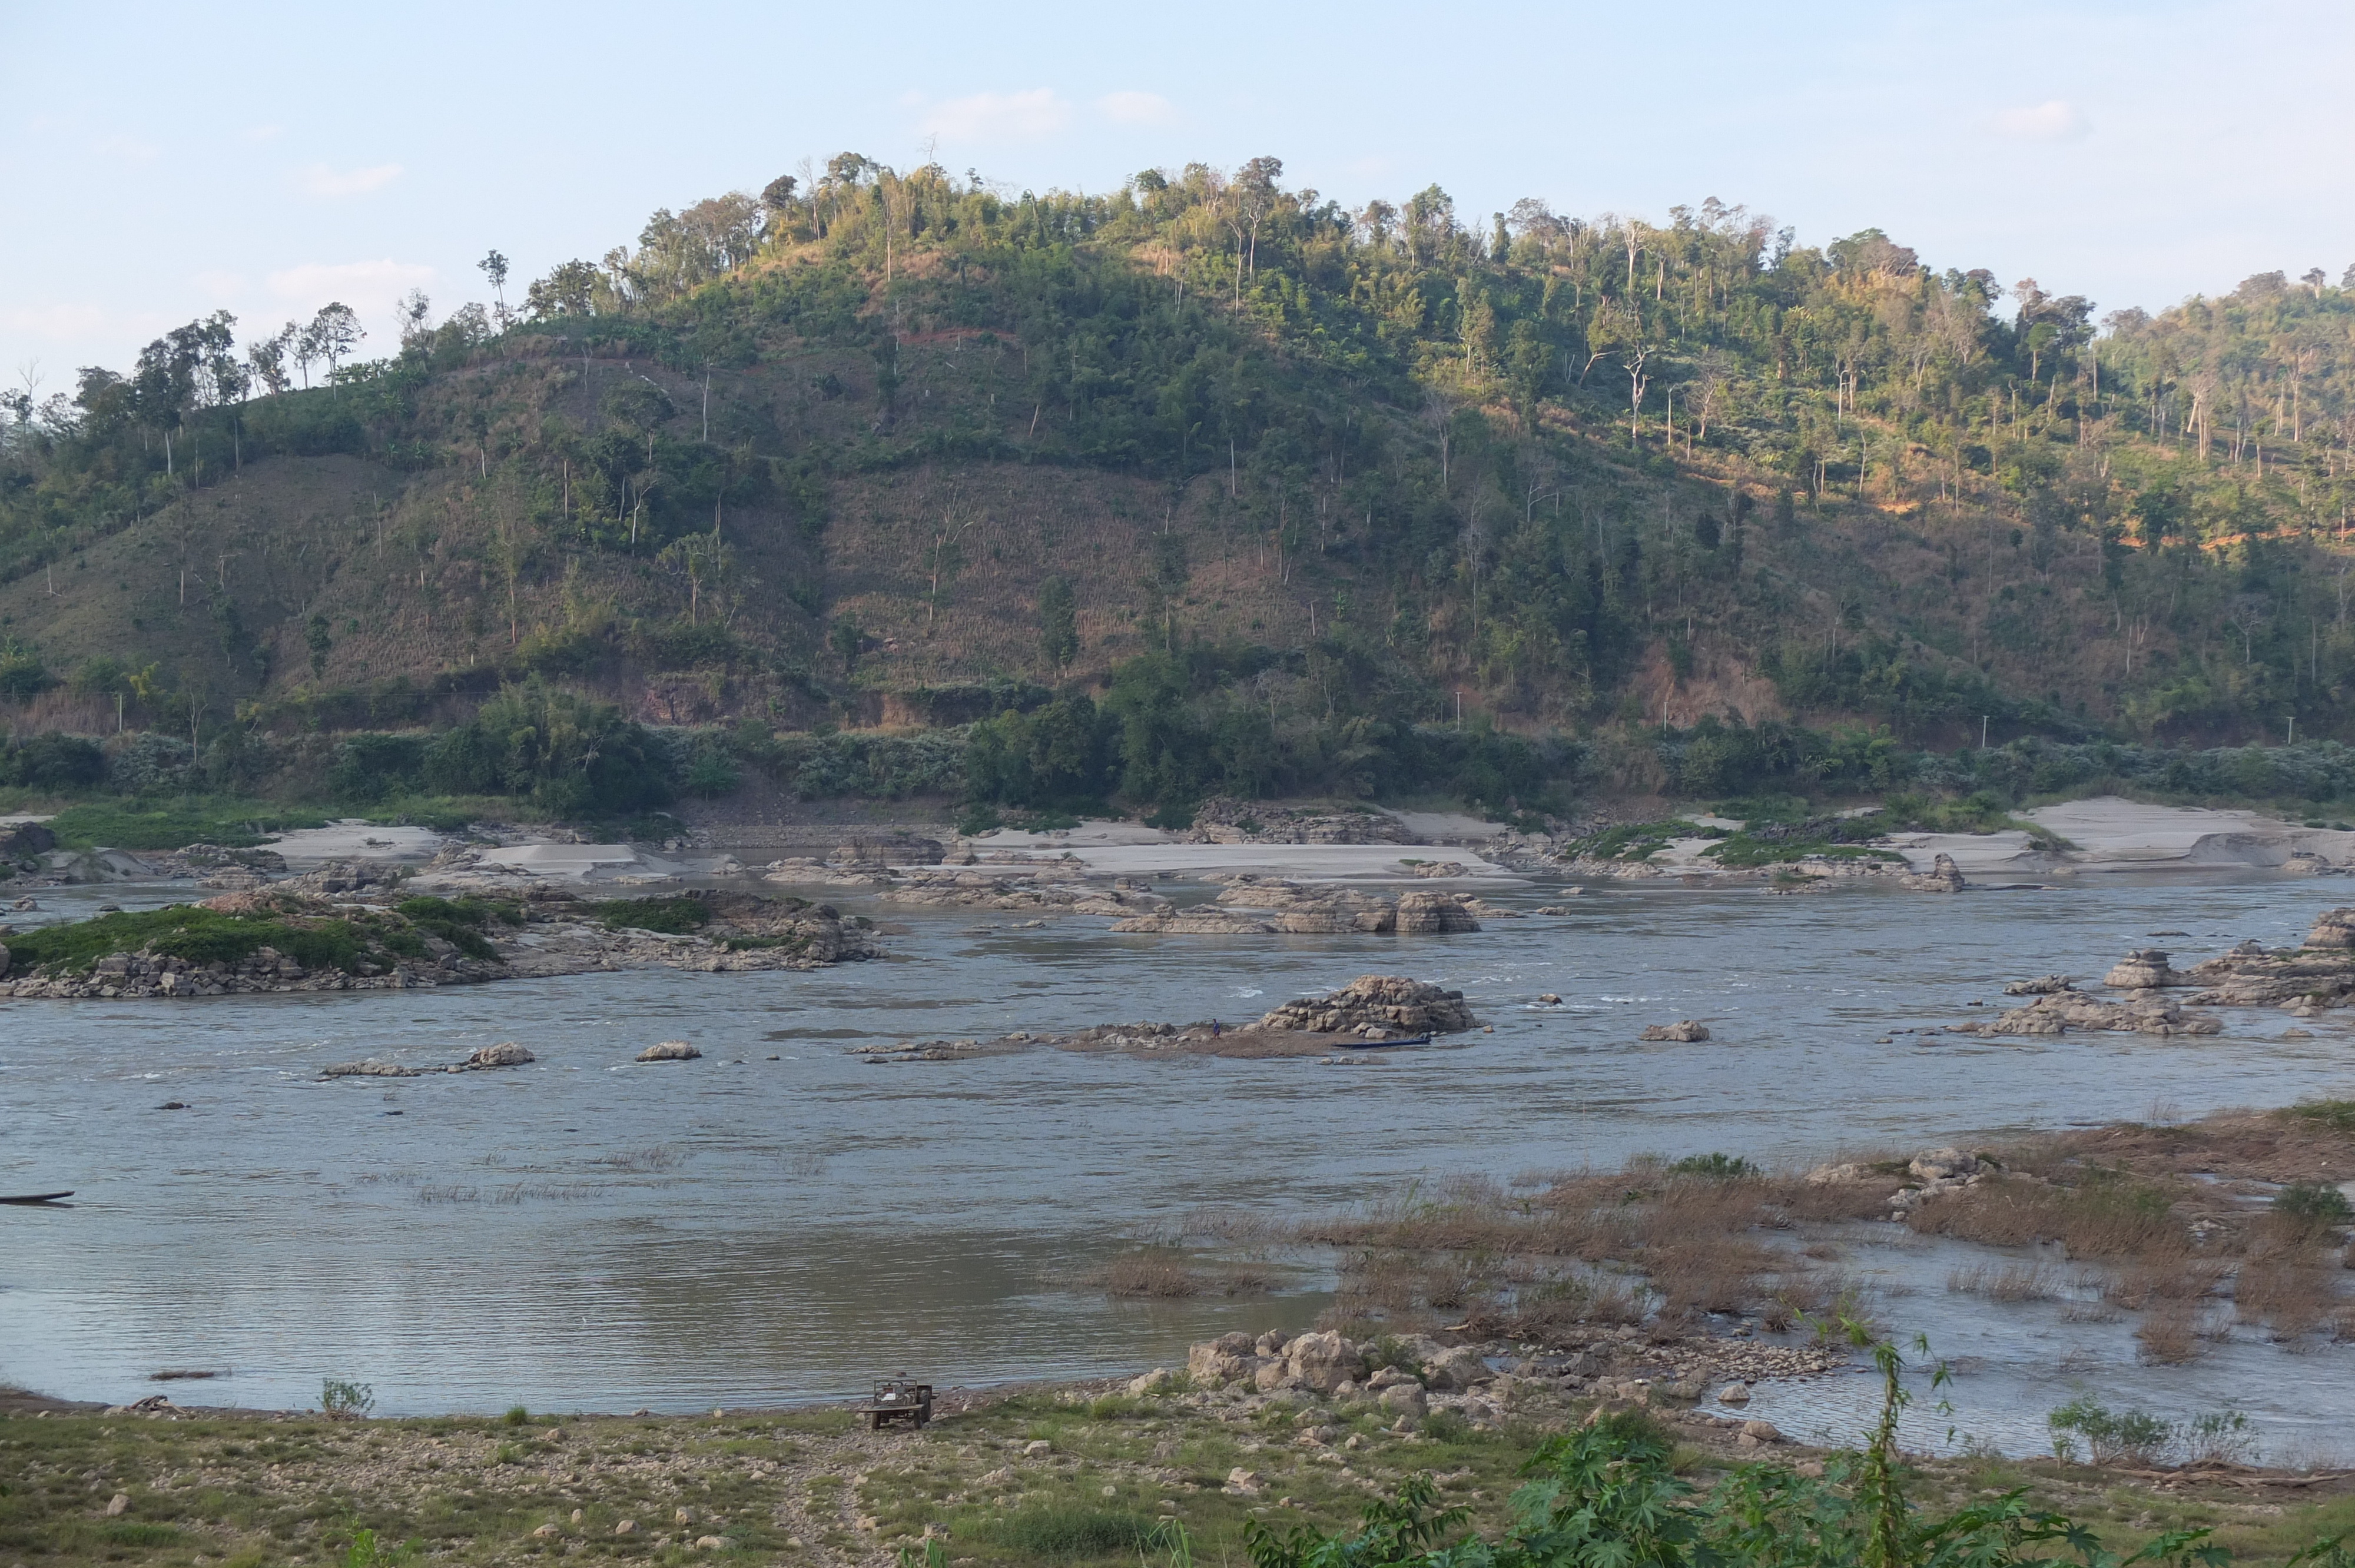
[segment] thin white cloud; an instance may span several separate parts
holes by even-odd
[[[366,314],[388,312],[410,289],[425,287],[436,275],[431,265],[400,262],[389,259],[336,264],[307,264],[271,273],[265,281],[270,293],[291,309],[310,312],[334,300],[346,303]]]
[[[0,312],[0,326],[52,340],[65,340],[92,335],[114,323],[115,318],[101,307],[89,304],[62,303]]]
[[[939,103],[922,117],[918,127],[925,132],[954,140],[1033,140],[1056,134],[1071,123],[1071,105],[1049,88],[1012,93],[984,92]]]
[[[399,164],[389,164],[339,172],[324,164],[312,164],[297,173],[298,183],[308,195],[327,198],[340,197],[373,192],[390,183],[404,171]]]
[[[2080,108],[2065,100],[2056,99],[2037,105],[2014,107],[2001,111],[1991,119],[1991,127],[1998,134],[2014,140],[2052,143],[2079,140],[2091,132],[2091,122]]]
[[[1143,90],[1120,90],[1104,95],[1096,101],[1096,108],[1107,119],[1124,124],[1156,125],[1172,123],[1176,117],[1174,107],[1167,99],[1159,94]]]

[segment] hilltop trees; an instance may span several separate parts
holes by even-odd
[[[713,648],[756,620],[782,661],[848,686],[893,679],[892,625],[834,603],[823,560],[794,561],[792,598],[758,609],[715,539],[818,556],[834,499],[887,490],[910,467],[1091,472],[1151,486],[1165,518],[1108,577],[1042,561],[989,567],[1019,595],[1015,665],[1092,682],[1127,736],[1184,725],[1227,779],[1315,774],[1287,757],[1289,715],[1452,717],[1456,692],[1523,725],[1657,722],[1678,704],[1764,703],[1931,731],[1990,719],[2176,734],[2355,727],[2355,640],[2340,551],[2355,505],[2355,291],[2321,274],[2260,273],[2224,297],[2099,318],[2087,300],[1931,261],[1877,228],[1809,246],[1768,217],[1711,199],[1660,217],[1564,217],[1536,197],[1471,215],[1440,185],[1355,209],[1285,183],[1280,159],[1150,170],[1102,195],[1028,191],[848,152],[763,185],[655,212],[631,244],[549,269],[507,310],[500,253],[479,263],[496,298],[434,324],[420,293],[387,360],[358,366],[359,320],[340,302],[236,354],[226,315],[190,323],[150,345],[129,375],[85,371],[72,424],[13,404],[0,499],[0,570],[17,570],[184,493],[256,437],[282,451],[366,451],[419,473],[464,463],[476,488],[498,487],[507,644],[528,645],[525,560],[612,561]],[[909,621],[945,642],[998,546],[927,519],[894,544]],[[1201,641],[1261,646],[1164,702],[1133,679],[1116,694],[1096,655],[1113,637],[1181,662]],[[1218,599],[1241,561],[1287,609],[1260,627],[1220,623]],[[1202,770],[1139,739],[1121,755],[1157,799]],[[736,509],[755,508],[777,538],[736,533]],[[504,376],[541,402],[501,415]],[[304,397],[321,362],[336,395]]]

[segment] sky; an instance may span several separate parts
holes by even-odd
[[[646,216],[853,150],[903,169],[932,156],[1013,188],[1110,190],[1139,169],[1280,156],[1287,179],[1353,206],[1441,184],[1471,221],[1534,196],[1565,214],[1651,217],[1712,196],[1771,214],[1808,245],[1877,226],[1935,267],[1983,267],[2113,308],[2159,308],[2268,270],[2341,275],[2354,261],[2355,6],[2339,0],[2082,0],[2063,4],[1713,0],[1649,5],[1206,0],[1172,9],[1064,4],[841,5],[417,1],[392,8],[261,3],[40,5],[0,3],[0,387],[69,391],[80,365],[126,366],[147,340],[216,309],[236,314],[241,341],[340,299],[360,311],[371,354],[391,347],[393,302],[421,288],[441,314],[491,292],[475,262],[494,248],[513,260],[508,297],[555,264],[634,240]]]

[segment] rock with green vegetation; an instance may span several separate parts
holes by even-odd
[[[524,901],[422,896],[391,902],[307,896],[280,885],[158,910],[110,914],[13,935],[1,995],[27,998],[182,998],[251,992],[409,988],[658,966],[710,970],[805,969],[879,956],[871,924],[805,901],[724,892],[594,905],[542,888]]]

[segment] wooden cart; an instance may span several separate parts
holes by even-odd
[[[932,1386],[902,1377],[876,1381],[871,1401],[856,1408],[856,1413],[865,1415],[869,1430],[879,1430],[890,1425],[905,1425],[920,1430],[931,1420],[933,1393]]]

